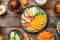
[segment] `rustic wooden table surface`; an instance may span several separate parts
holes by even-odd
[[[8,40],[8,35],[11,30],[16,29],[20,29],[22,31],[19,20],[19,15],[17,15],[17,13],[9,11],[7,7],[7,4],[9,0],[1,0],[1,3],[0,4],[1,4],[5,5],[7,9],[7,13],[4,17],[0,17],[0,31],[3,35],[4,36],[4,40]],[[60,0],[48,0],[48,3],[43,7],[42,7],[47,14],[48,16],[48,22],[47,26],[49,29],[49,30],[53,31],[54,30],[56,32],[54,32],[56,36],[56,40],[60,40],[58,34],[57,35],[56,30],[55,28],[57,27],[53,26],[52,28],[52,25],[49,25],[50,18],[57,18],[55,15],[53,8],[54,8],[54,5],[56,1],[60,1]],[[27,6],[34,5],[38,5],[33,1],[35,0],[28,0],[28,4],[29,3]],[[28,33],[29,36],[33,38],[35,37],[38,35],[36,34],[32,34]],[[26,6],[22,6],[24,9]],[[35,38],[34,40],[36,40]],[[20,1],[21,1],[22,0],[20,0]],[[36,36],[35,36],[35,35],[36,35]]]

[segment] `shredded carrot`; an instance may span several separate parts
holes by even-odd
[[[54,40],[53,34],[45,30],[45,31],[42,32],[38,35],[37,40]]]

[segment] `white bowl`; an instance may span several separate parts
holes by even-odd
[[[4,5],[0,5],[0,15],[1,15],[5,14],[6,10],[6,7]]]
[[[36,3],[41,6],[45,4],[47,1],[48,0],[35,0]]]

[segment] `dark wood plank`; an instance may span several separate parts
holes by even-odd
[[[5,18],[0,18],[0,21],[1,27],[7,27],[5,26],[9,27],[7,26],[12,27],[10,26],[15,27],[13,26],[17,27],[15,26],[20,26],[19,18],[15,17],[16,18],[12,17],[13,18],[9,17],[11,18],[7,17]]]

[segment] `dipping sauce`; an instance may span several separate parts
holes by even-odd
[[[48,0],[35,0],[36,3],[40,5],[44,5],[47,1]]]
[[[15,10],[17,10],[19,7],[18,3],[16,1],[12,1],[11,4],[11,8]]]
[[[60,13],[60,4],[59,4],[57,5],[56,6],[56,12]]]
[[[21,11],[22,8],[21,3],[19,0],[9,0],[7,6],[9,10],[13,12],[17,12]]]

